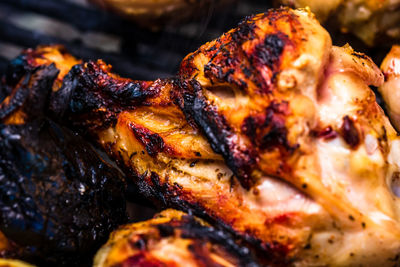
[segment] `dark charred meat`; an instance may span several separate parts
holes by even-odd
[[[378,86],[383,82],[383,75],[367,56],[356,52],[350,46],[338,47],[332,46],[330,37],[307,10],[278,9],[248,18],[235,29],[208,43],[184,59],[179,75],[171,79],[151,81],[137,81],[119,77],[111,72],[111,67],[100,60],[75,65],[66,76],[58,75],[56,81],[63,81],[54,86],[48,112],[58,121],[89,136],[115,160],[144,196],[163,206],[191,211],[240,237],[257,250],[266,264],[286,266],[368,266],[391,265],[400,252],[400,205],[388,182],[400,172],[400,139],[377,103],[369,85]],[[43,62],[37,66],[60,64],[40,52],[42,48],[25,52],[24,56],[35,62],[38,54]]]
[[[203,221],[191,215],[175,210],[165,210],[150,220],[133,224],[129,224],[121,227],[111,234],[109,241],[100,249],[95,258],[94,263],[94,267],[136,266],[150,266],[193,267],[200,266],[209,267],[258,266],[247,248],[238,246],[229,234],[211,227]]]
[[[10,94],[0,105],[0,230],[5,236],[2,248],[4,256],[23,259],[41,266],[77,266],[90,264],[92,258],[97,249],[105,242],[110,232],[127,219],[124,194],[125,183],[120,172],[109,164],[81,137],[44,116],[44,110],[56,81],[59,71],[54,64],[35,66],[21,56],[11,64],[12,75],[7,76],[3,86]]]

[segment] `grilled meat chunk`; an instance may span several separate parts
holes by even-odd
[[[366,265],[388,264],[400,251],[399,199],[393,194],[390,184],[399,171],[398,148],[400,139],[377,103],[369,85],[378,86],[383,83],[383,75],[367,56],[354,52],[349,46],[332,48],[330,37],[306,10],[271,10],[265,14],[254,16],[220,38],[205,45],[184,59],[180,73],[182,79],[186,79],[190,85],[183,94],[184,102],[183,109],[203,130],[215,151],[223,155],[228,165],[238,177],[244,187],[251,188],[264,182],[264,176],[272,176],[286,181],[318,203],[329,215],[338,231],[331,229],[323,234],[315,232],[309,235],[311,243],[318,240],[318,246],[324,246],[324,251],[318,255],[320,262],[343,265],[361,264]],[[359,242],[379,245],[357,246]],[[297,222],[296,215],[288,221]],[[322,245],[322,241],[336,245]]]
[[[203,221],[191,215],[175,210],[166,210],[154,216],[154,218],[147,221],[126,225],[113,232],[109,240],[98,252],[94,261],[94,267],[129,266],[161,266],[186,267],[205,266],[209,267],[213,266],[217,267],[230,266],[257,266],[247,248],[238,246],[232,239],[230,235],[220,230],[215,229]]]
[[[133,180],[141,193],[162,205],[191,211],[226,228],[259,250],[266,263],[288,266],[383,266],[396,264],[400,250],[399,200],[391,188],[399,172],[399,138],[377,103],[368,85],[380,86],[383,81],[383,75],[367,56],[353,51],[349,46],[332,47],[330,37],[309,12],[302,10],[278,9],[248,18],[237,27],[184,58],[179,76],[172,79],[149,81],[135,81],[119,77],[111,72],[110,67],[101,61],[84,63],[76,66],[64,77],[62,86],[53,92],[50,103],[51,113],[60,121],[93,137]]]
[[[392,41],[400,39],[400,0],[330,0],[326,1],[316,0],[276,0],[275,2],[293,7],[299,8],[308,6],[321,22],[327,22],[327,24],[340,30],[344,33],[350,32],[355,35],[370,46],[376,44],[381,45],[389,40]]]
[[[51,52],[61,55],[62,51],[54,50],[35,55],[35,62],[23,56],[14,60],[2,86],[9,93],[0,106],[0,231],[4,234],[1,248],[3,256],[23,259],[41,265],[74,266],[88,265],[96,251],[107,238],[110,232],[127,220],[124,195],[125,183],[120,172],[108,163],[81,137],[44,116],[52,89],[56,87],[58,70],[54,64],[48,64],[41,57],[45,54],[50,59],[57,61],[58,57],[51,57]]]

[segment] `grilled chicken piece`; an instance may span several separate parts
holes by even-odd
[[[246,19],[239,27],[206,44],[183,61],[179,76],[173,79],[150,81],[134,81],[120,77],[110,72],[110,67],[101,61],[77,65],[64,77],[63,84],[51,97],[50,112],[61,121],[94,137],[110,156],[114,158],[135,183],[142,194],[166,206],[192,211],[224,227],[241,237],[258,250],[265,263],[287,266],[390,266],[397,263],[400,247],[399,200],[390,188],[399,173],[400,141],[395,131],[376,102],[375,97],[368,85],[380,86],[383,81],[383,75],[367,56],[355,52],[349,47],[334,47],[327,32],[322,28],[309,12],[302,10],[278,9]]]
[[[220,230],[215,229],[203,221],[191,215],[175,210],[166,210],[156,215],[153,219],[146,221],[123,226],[111,234],[109,241],[99,250],[94,260],[94,267],[129,266],[157,266],[186,267],[205,266],[209,267],[213,266],[217,267],[230,266],[257,266],[247,248],[241,247],[235,244],[230,235]]]
[[[60,82],[57,78],[58,73],[63,74],[63,68],[72,66],[76,61],[66,62],[69,56],[56,49],[43,49],[39,55],[33,51],[34,59],[22,56],[12,62],[8,74],[2,84],[2,92],[8,92],[9,96],[0,103],[0,229],[0,244],[1,256],[24,259],[42,266],[80,266],[89,264],[95,252],[106,240],[110,232],[127,220],[124,195],[125,183],[120,172],[109,164],[81,137],[44,116],[44,111],[53,88]],[[60,72],[51,61],[60,67]]]
[[[280,4],[288,5],[292,7],[310,7],[311,11],[314,12],[319,20],[340,29],[343,33],[351,32],[367,44],[371,46],[375,44],[383,44],[386,40],[400,39],[400,0],[329,0],[325,1],[321,0],[275,0]]]
[[[361,265],[374,266],[391,263],[400,250],[399,198],[391,191],[391,184],[399,172],[399,138],[377,103],[369,85],[378,86],[383,83],[383,75],[367,56],[354,52],[349,46],[332,48],[330,37],[306,11],[275,10],[251,18],[220,38],[205,45],[185,59],[182,64],[180,75],[191,83],[184,94],[184,110],[203,130],[215,151],[223,155],[228,165],[239,178],[243,186],[249,189],[264,183],[264,176],[273,176],[286,181],[304,193],[328,213],[331,220],[321,219],[315,225],[309,224],[313,229],[309,234],[310,248],[324,247],[314,264]],[[303,220],[301,214],[292,214],[288,221],[295,225]]]
[[[385,76],[385,81],[383,85],[379,87],[379,91],[381,94],[385,103],[386,108],[391,121],[398,131],[400,131],[400,46],[396,45],[392,47],[392,48],[381,64],[381,69]]]

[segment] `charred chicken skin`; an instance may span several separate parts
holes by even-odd
[[[258,251],[264,262],[273,265],[296,266],[390,266],[398,264],[400,245],[399,199],[392,191],[393,182],[399,174],[400,140],[391,124],[376,101],[370,85],[379,86],[383,83],[383,75],[367,56],[353,51],[350,46],[340,47],[332,46],[330,36],[307,10],[278,9],[247,18],[235,29],[206,44],[183,60],[179,75],[172,79],[149,81],[136,81],[120,77],[112,73],[109,66],[101,61],[78,64],[64,77],[58,76],[63,83],[54,87],[48,112],[60,121],[94,138],[134,182],[142,194],[164,206],[188,210],[227,229],[241,238]],[[47,57],[38,50],[28,50],[25,55],[33,59]]]
[[[44,115],[53,88],[58,85],[57,75],[64,75],[63,67],[69,68],[78,61],[67,61],[72,58],[57,49],[45,49],[39,54],[47,57],[41,59],[39,55],[34,59],[22,56],[14,60],[10,65],[9,71],[2,84],[3,99],[0,105],[0,229],[0,249],[2,256],[21,259],[43,266],[81,266],[89,264],[95,252],[106,240],[110,232],[127,220],[124,195],[125,183],[120,172],[109,164],[81,137],[51,120]],[[0,260],[0,266],[23,266],[22,263]],[[57,63],[49,64],[49,59]]]
[[[386,41],[390,40],[392,41],[400,39],[400,0],[329,0],[325,1],[319,0],[275,0],[276,3],[298,8],[303,7],[310,7],[311,11],[315,13],[318,19],[322,22],[327,22],[327,24],[340,29],[344,33],[350,32],[355,35],[370,46],[376,44],[381,45]]]
[[[237,245],[232,241],[232,237],[224,232],[213,228],[203,221],[191,215],[175,210],[166,210],[156,215],[153,219],[146,221],[123,226],[111,234],[109,241],[100,249],[95,258],[93,267],[131,266],[151,266],[194,267],[198,266],[211,267],[224,267],[243,266],[254,267],[258,266],[254,261],[247,248],[241,247]]]

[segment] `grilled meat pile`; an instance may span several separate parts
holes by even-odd
[[[400,39],[400,30],[399,26],[400,20],[400,0],[330,0],[326,1],[316,0],[275,0],[276,3],[281,4],[288,5],[292,7],[310,7],[312,12],[314,12],[319,20],[323,22],[327,21],[328,24],[339,29],[344,33],[351,32],[367,44],[371,46],[375,44],[383,44],[390,39],[392,41]]]
[[[308,10],[275,9],[246,19],[235,29],[204,45],[183,60],[179,73],[175,78],[152,81],[138,81],[122,78],[111,72],[111,67],[102,61],[80,63],[58,74],[56,82],[47,87],[52,88],[47,113],[58,122],[91,138],[116,162],[135,185],[138,192],[160,206],[188,210],[241,238],[253,251],[257,252],[262,264],[286,266],[391,266],[397,264],[400,252],[399,200],[394,191],[400,168],[400,139],[377,102],[370,86],[382,86],[384,79],[382,73],[367,56],[353,51],[350,46],[338,47],[332,46],[330,37]],[[24,56],[39,66],[64,66],[63,62],[71,62],[71,57],[54,46],[25,51]]]
[[[61,72],[52,64],[39,66],[40,59],[32,60],[22,55],[13,61],[2,85],[2,93],[7,91],[8,95],[0,104],[0,230],[3,234],[0,243],[2,254],[9,257],[17,257],[40,265],[77,266],[89,264],[95,252],[106,240],[110,232],[127,220],[124,195],[125,183],[120,172],[108,163],[81,137],[51,120],[45,114],[52,89],[58,83],[57,76]],[[49,58],[57,60],[58,50],[52,49],[54,57],[48,54]],[[68,66],[66,62],[59,62]]]
[[[184,267],[197,266],[221,267],[226,266],[242,266],[255,267],[259,265],[254,262],[248,249],[239,246],[234,243],[231,236],[222,231],[213,228],[203,221],[191,215],[175,210],[166,210],[156,215],[153,219],[143,222],[122,226],[112,234],[109,241],[100,249],[95,258],[94,263],[94,267],[123,266],[180,266]]]

